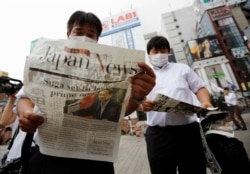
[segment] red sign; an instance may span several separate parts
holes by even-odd
[[[102,20],[102,23],[103,31],[101,35],[101,37],[124,30],[130,28],[136,27],[141,25],[139,19],[137,11],[132,9],[133,10],[126,11],[110,17]]]
[[[132,11],[118,16],[116,16],[113,18],[111,18],[111,24],[114,25],[119,23],[123,23],[124,22],[138,17],[137,13],[135,12],[137,11]]]

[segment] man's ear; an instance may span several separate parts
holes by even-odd
[[[69,39],[69,32],[67,32],[67,36]]]

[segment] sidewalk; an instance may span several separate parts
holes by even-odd
[[[236,131],[235,132],[235,137],[239,139],[241,141],[242,141],[247,152],[247,153],[250,160],[250,112],[246,112],[248,113],[243,113],[242,116],[245,121],[246,124],[248,129],[245,131],[240,130]]]
[[[121,138],[118,156],[117,162],[114,165],[116,174],[150,174],[149,164],[148,163],[146,151],[146,145],[144,137],[139,137],[127,135],[122,135]],[[248,130],[244,131],[241,130],[235,131],[235,137],[237,138],[244,143],[244,146],[248,154],[249,160],[250,158],[250,112],[244,112],[242,115],[246,123]],[[1,156],[6,152],[7,146],[0,146],[0,156]],[[210,170],[208,168],[207,170],[207,174],[211,174]]]
[[[119,150],[117,162],[114,165],[116,174],[150,174],[149,164],[148,163],[146,151],[146,145],[144,137],[139,137],[127,135],[122,135]]]
[[[139,137],[127,135],[123,135],[121,138],[118,157],[117,162],[114,164],[115,168],[115,173],[118,174],[150,174],[149,164],[148,163],[146,151],[146,146],[144,137]],[[242,115],[246,123],[248,130],[244,131],[241,130],[235,131],[235,137],[242,141],[250,159],[250,112],[244,112]],[[208,168],[207,173],[207,174],[211,174],[210,170]]]

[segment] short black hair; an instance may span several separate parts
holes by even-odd
[[[228,90],[229,92],[229,88],[228,87],[224,87],[224,90]]]
[[[153,36],[155,37],[151,38],[147,44],[147,53],[149,54],[151,49],[153,48],[158,49],[165,49],[167,48],[170,52],[170,45],[168,41],[165,37],[161,36]]]
[[[80,11],[75,11],[70,17],[67,23],[67,32],[70,33],[71,33],[72,30],[74,25],[81,25],[87,24],[85,23],[93,25],[96,29],[98,33],[98,36],[100,36],[102,31],[102,24],[99,18],[94,14],[90,12],[86,12],[82,11],[78,10]]]

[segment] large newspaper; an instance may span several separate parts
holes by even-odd
[[[137,62],[143,62],[145,57],[144,51],[136,50],[131,50],[103,45],[63,39],[57,40],[42,38],[37,40],[33,46],[31,54],[27,57],[24,74],[24,90],[35,104],[39,114],[45,118],[45,122],[38,129],[36,140],[40,147],[41,152],[48,155],[73,158],[97,160],[114,162],[117,156],[121,130],[121,126],[120,122],[125,113],[125,103],[127,102],[130,92],[130,78],[142,70],[137,66]],[[107,89],[113,92],[111,100],[106,106],[112,108],[108,110],[108,116],[103,116],[104,111],[101,105],[99,95],[103,89]]]

